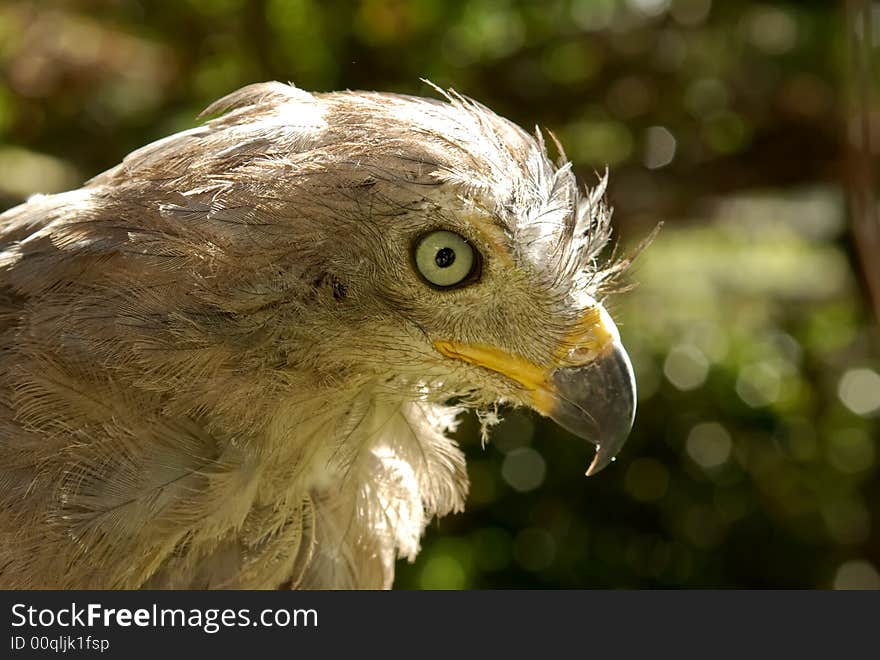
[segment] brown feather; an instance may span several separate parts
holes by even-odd
[[[248,86],[210,105],[206,124],[144,146],[76,191],[33,199],[0,215],[0,587],[168,587],[389,587],[396,556],[414,557],[422,530],[431,517],[462,509],[467,488],[463,456],[447,434],[459,409],[443,405],[451,396],[476,407],[519,398],[510,383],[452,364],[431,348],[431,335],[493,342],[536,361],[548,357],[570,318],[556,312],[575,286],[597,272],[596,256],[607,240],[609,213],[599,193],[582,195],[568,164],[551,164],[542,142],[469,99],[444,91],[445,101],[367,92],[311,94],[277,82]],[[488,252],[475,226],[495,227],[517,264],[502,278],[498,261],[487,260],[486,286],[452,292],[441,310],[409,268],[408,236],[441,223],[457,227]],[[510,324],[503,317],[511,309],[529,310]]]

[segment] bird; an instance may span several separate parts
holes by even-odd
[[[35,196],[0,215],[0,586],[9,589],[383,589],[393,587],[395,561],[415,558],[428,521],[463,509],[469,488],[464,455],[451,436],[464,410],[475,411],[486,435],[506,406],[530,408],[597,446],[588,475],[613,461],[634,424],[636,391],[633,368],[606,304],[626,260],[608,255],[612,210],[606,198],[607,169],[592,187],[581,185],[557,140],[553,159],[543,131],[528,132],[469,97],[434,86],[433,98],[366,91],[308,92],[290,83],[266,82],[240,88],[208,106],[197,126],[147,144],[73,191]]]

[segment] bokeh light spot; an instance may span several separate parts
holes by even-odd
[[[706,422],[694,426],[687,437],[686,448],[688,455],[699,465],[704,468],[713,468],[723,464],[728,460],[732,447],[732,441],[729,433],[721,424],[714,422]]]
[[[647,16],[658,16],[667,11],[671,3],[671,0],[628,0],[629,6],[635,10]]]
[[[704,354],[696,346],[686,344],[673,347],[669,352],[664,363],[664,374],[669,382],[679,390],[686,391],[695,389],[703,385],[708,375],[709,367],[709,362]]]
[[[70,188],[76,185],[81,176],[75,169],[62,160],[51,156],[15,147],[0,146],[0,194],[15,196],[24,198],[36,192],[47,193],[56,193]]]
[[[453,590],[465,588],[467,583],[465,571],[460,562],[453,556],[445,554],[433,554],[425,563],[422,569],[419,582],[422,589],[446,589]]]
[[[840,380],[838,387],[838,395],[842,403],[853,412],[861,416],[869,416],[880,410],[880,374],[870,369],[864,368],[854,368],[846,371]]]
[[[783,9],[765,5],[753,11],[748,21],[748,34],[753,44],[768,54],[777,55],[788,52],[796,45],[798,36],[798,27],[794,18]]]
[[[522,492],[526,492],[536,489],[543,483],[546,473],[546,464],[542,456],[536,450],[526,447],[521,447],[513,450],[507,454],[502,465],[502,475],[505,481],[515,490]]]
[[[847,561],[840,565],[836,572],[833,582],[833,588],[837,590],[845,590],[880,589],[880,574],[872,563],[866,560],[860,559]]]
[[[736,392],[747,405],[756,408],[768,406],[776,401],[779,397],[781,389],[781,375],[775,365],[771,362],[762,362],[754,364],[747,365],[740,370],[736,383]]]
[[[675,156],[677,144],[676,139],[667,128],[660,126],[653,126],[646,129],[645,140],[645,149],[643,162],[648,169],[659,169],[671,163]]]

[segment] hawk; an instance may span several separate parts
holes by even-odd
[[[599,260],[610,233],[610,210],[604,200],[605,176],[593,190],[580,188],[565,157],[550,161],[540,132],[531,135],[481,105],[450,90],[437,99],[371,92],[310,93],[290,85],[266,83],[244,87],[209,106],[205,123],[147,145],[75,191],[37,196],[0,215],[0,586],[11,588],[388,588],[397,557],[414,558],[428,520],[463,508],[468,485],[464,456],[449,435],[462,409],[477,409],[488,425],[498,402],[529,407],[598,446],[588,475],[612,461],[634,423],[635,389],[632,367],[611,318],[599,300],[617,266]]]

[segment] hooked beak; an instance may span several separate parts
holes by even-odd
[[[620,340],[617,328],[604,308],[596,303],[587,309],[572,332],[565,338],[550,365],[538,365],[524,358],[491,346],[442,340],[435,341],[434,346],[441,354],[492,370],[517,382],[528,393],[532,407],[574,434],[596,444],[596,454],[586,473],[589,477],[611,463],[624,444],[633,425],[636,407],[636,385],[631,362]]]

